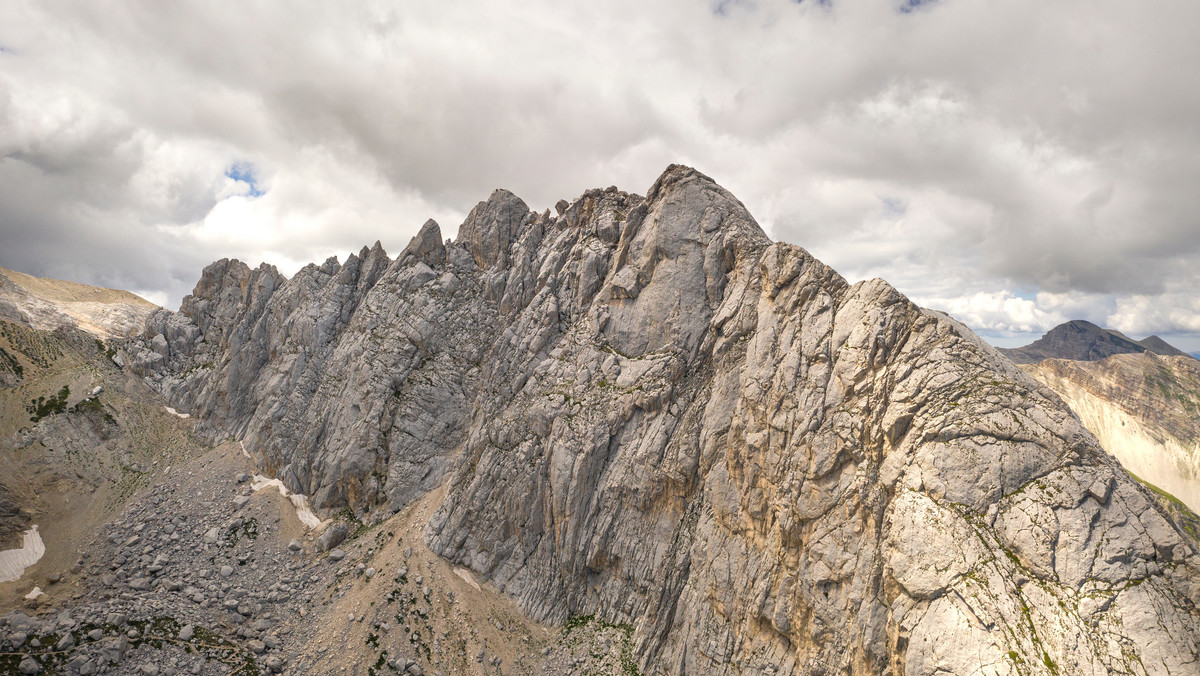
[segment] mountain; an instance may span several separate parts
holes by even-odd
[[[1036,363],[1045,359],[1065,359],[1083,361],[1096,361],[1115,354],[1136,354],[1148,351],[1169,356],[1191,356],[1173,347],[1157,336],[1151,336],[1139,341],[1135,341],[1115,330],[1102,328],[1086,320],[1073,320],[1057,326],[1033,343],[1024,347],[1000,350],[1018,364]]]
[[[1200,362],[1188,356],[1161,356],[1148,351],[1140,354],[1122,354],[1091,362],[1051,359],[1022,367],[1061,396],[1108,452],[1116,456],[1129,471],[1178,498],[1194,511],[1200,512]]]
[[[880,279],[851,284],[797,246],[770,242],[740,202],[699,171],[672,165],[643,196],[607,188],[538,214],[513,194],[499,190],[475,207],[449,243],[431,220],[394,260],[377,244],[346,260],[308,266],[288,280],[273,268],[223,260],[209,266],[179,312],[154,311],[145,338],[128,344],[116,358],[194,419],[198,433],[245,448],[260,468],[325,511],[379,530],[358,571],[398,532],[417,532],[433,562],[516,605],[515,615],[571,631],[584,624],[618,630],[625,673],[676,674],[1186,673],[1200,654],[1200,545],[1184,520],[1120,466],[1057,398],[958,322],[916,306]],[[413,648],[382,629],[388,609],[370,608],[362,635],[382,661]],[[1100,341],[1120,348],[1123,337],[1109,333]]]
[[[159,307],[131,292],[96,287],[69,281],[44,279],[0,267],[0,318],[40,330],[52,330],[61,326],[74,326],[102,338],[125,338],[141,332],[147,316]]]
[[[1146,348],[1146,350],[1155,354],[1166,356],[1178,356],[1192,358],[1192,355],[1172,346],[1156,335],[1153,335],[1136,342],[1140,345]]]

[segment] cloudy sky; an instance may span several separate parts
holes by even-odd
[[[275,263],[284,272],[379,241],[394,255],[430,216],[451,236],[468,210],[497,186],[511,189],[539,210],[591,188],[612,185],[642,193],[671,161],[694,165],[738,195],[772,237],[804,246],[852,280],[881,276],[921,304],[949,311],[995,342],[1020,345],[1063,320],[1081,317],[1140,337],[1155,332],[1192,351],[1200,347],[1200,4],[1192,0],[1133,3],[1123,0],[861,0],[706,0],[554,2],[407,0],[389,3],[269,2],[76,2],[7,0],[0,4],[0,265],[33,274],[129,289],[174,309],[207,263],[222,256]]]

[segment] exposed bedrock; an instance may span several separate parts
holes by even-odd
[[[916,306],[880,279],[851,284],[797,246],[771,242],[738,200],[694,169],[672,165],[643,197],[611,189],[589,191],[554,215],[533,212],[513,194],[499,190],[473,210],[451,244],[430,221],[394,261],[377,244],[339,265],[335,258],[284,279],[275,269],[222,260],[210,266],[179,313],[156,312],[142,342],[121,355],[214,438],[240,438],[268,471],[324,509],[398,507],[449,481],[446,497],[425,531],[431,549],[513,596],[534,619],[556,622],[587,614],[630,625],[642,671],[669,674],[1198,673],[1200,568],[1196,539],[1171,522],[1149,493],[1104,452],[1061,401],[959,323]]]

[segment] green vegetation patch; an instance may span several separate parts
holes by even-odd
[[[387,665],[388,650],[383,650],[378,657],[376,661],[373,665],[368,667],[368,676],[376,676],[379,674],[384,673],[384,669]]]
[[[39,397],[26,406],[26,411],[31,414],[30,421],[36,423],[42,419],[51,415],[61,413],[65,411],[67,406],[67,399],[70,393],[69,386],[64,385],[59,392],[48,399],[44,397]]]
[[[366,533],[369,528],[354,512],[350,507],[346,507],[335,515],[335,519],[346,523],[348,530],[348,534],[346,539],[348,542],[356,539]]]
[[[103,410],[103,406],[97,397],[90,397],[80,401],[74,406],[71,408],[71,412],[78,413],[99,412]]]
[[[1130,475],[1151,491],[1159,503],[1182,529],[1196,541],[1200,543],[1200,516],[1191,510],[1187,505],[1170,493],[1130,472]]]
[[[243,536],[249,540],[256,540],[258,536],[258,522],[256,518],[253,517],[243,520],[233,528],[226,532],[224,540],[227,547],[234,547]]]
[[[0,372],[6,372],[11,373],[19,379],[23,377],[24,371],[23,367],[16,358],[15,356],[0,347]]]
[[[104,406],[100,401],[98,397],[90,397],[80,401],[70,409],[71,413],[99,416],[107,423],[111,425],[116,425],[117,421],[109,412],[105,410]]]
[[[33,365],[43,368],[47,368],[56,360],[62,356],[61,340],[57,338],[53,332],[36,330],[10,322],[0,321],[0,336],[7,339],[12,349],[25,357]]]

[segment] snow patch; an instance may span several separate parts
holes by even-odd
[[[45,547],[36,524],[23,534],[23,546],[18,549],[0,551],[0,582],[7,582],[19,579],[22,575],[25,569],[35,564],[45,554]]]
[[[165,410],[169,413],[173,415],[183,419],[187,419],[191,417],[190,414],[180,413],[172,407],[164,406]]]
[[[41,596],[45,595],[40,587],[35,586],[24,598],[28,600],[35,600]]]
[[[314,513],[308,505],[306,496],[290,492],[279,479],[272,479],[259,475],[254,475],[251,481],[251,487],[256,492],[265,488],[276,487],[282,496],[289,499],[295,507],[297,518],[310,529],[318,528],[322,524],[322,520]]]
[[[481,587],[468,570],[464,568],[454,567],[454,573],[470,585],[476,590],[481,590]]]

